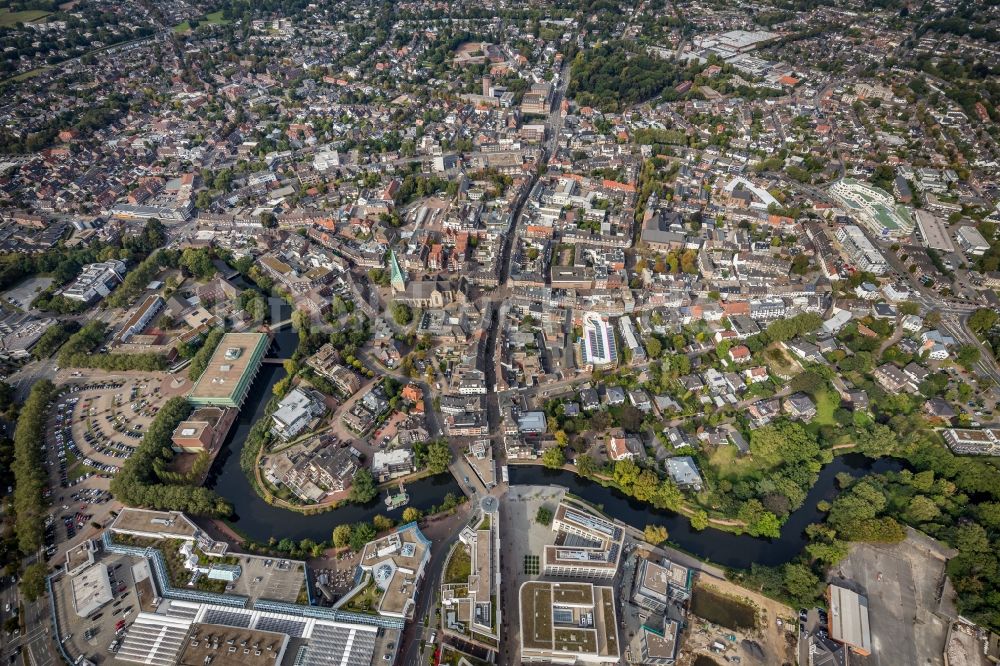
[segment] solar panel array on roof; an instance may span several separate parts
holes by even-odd
[[[249,628],[251,620],[251,615],[247,613],[243,613],[233,610],[221,608],[207,607],[202,620],[202,624],[216,624],[226,626],[244,628]]]
[[[575,533],[565,533],[565,534],[562,546],[573,548],[597,548],[601,546],[601,541],[594,539],[590,539]]]
[[[372,660],[377,635],[376,631],[365,628],[332,625],[317,623],[313,630],[302,666],[368,666]]]
[[[173,617],[189,620],[193,621],[201,607],[197,606],[189,606],[167,601],[169,605],[166,611],[166,615]]]
[[[286,634],[293,638],[301,638],[304,633],[306,623],[303,621],[269,615],[264,615],[259,619],[255,628],[256,630],[269,631]]]
[[[152,617],[141,613],[131,625],[116,656],[120,660],[145,664],[149,666],[171,666],[176,663],[187,632],[190,627],[190,621],[162,616]]]
[[[602,338],[594,328],[588,331],[591,347],[594,351],[594,356],[603,359],[606,354]]]
[[[614,526],[605,521],[593,516],[579,512],[570,510],[566,510],[565,514],[566,518],[591,529],[605,534],[610,536],[617,534]]]

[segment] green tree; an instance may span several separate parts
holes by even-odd
[[[536,523],[543,525],[550,525],[553,518],[553,514],[551,510],[543,506],[540,506],[536,513],[535,519]]]
[[[224,327],[220,326],[211,330],[206,337],[204,342],[192,358],[191,362],[188,367],[188,376],[192,381],[196,381],[201,377],[217,347],[225,333]]]
[[[402,517],[404,524],[418,521],[422,516],[421,511],[413,507],[406,507],[403,512]]]
[[[203,210],[207,210],[211,206],[212,202],[212,198],[210,194],[207,190],[203,190],[197,194],[195,205],[198,209]]]
[[[918,495],[910,499],[909,503],[904,513],[904,517],[910,522],[919,523],[929,522],[935,520],[941,515],[941,511],[935,502],[929,497],[922,495]]]
[[[789,384],[790,390],[794,392],[802,392],[814,395],[826,386],[826,381],[822,376],[815,372],[810,370],[806,370],[792,378]]]
[[[596,463],[591,456],[584,454],[576,457],[575,460],[576,469],[578,474],[584,477],[591,477],[597,469]]]
[[[377,534],[374,527],[370,523],[360,522],[352,527],[349,545],[353,551],[360,552],[364,546],[375,538]]]
[[[180,266],[185,269],[197,278],[201,280],[206,280],[212,277],[216,273],[216,269],[212,259],[211,249],[205,248],[188,248],[183,251],[180,260]]]
[[[545,467],[555,469],[561,468],[565,463],[565,458],[562,447],[554,446],[545,450],[542,455],[542,461]]]
[[[1000,502],[982,502],[975,508],[980,522],[994,530],[1000,530]]]
[[[310,328],[310,315],[305,309],[297,309],[292,312],[291,318],[293,329],[297,332],[308,332]]]
[[[710,525],[707,512],[701,509],[696,509],[690,517],[690,522],[691,526],[694,530],[699,531],[706,529]]]
[[[965,344],[959,346],[956,356],[956,362],[967,371],[971,371],[975,364],[980,360],[981,354],[979,348],[970,344]]]
[[[334,528],[332,535],[332,542],[335,547],[340,548],[347,546],[350,542],[352,531],[350,524],[341,524]]]
[[[667,540],[669,535],[665,526],[650,524],[644,528],[644,537],[647,542],[654,545],[658,545],[661,544]]]
[[[399,326],[408,326],[413,320],[413,314],[411,309],[408,305],[394,300],[390,308],[393,319]]]
[[[968,319],[968,326],[975,332],[981,336],[990,330],[997,323],[998,315],[994,309],[980,308],[973,312]]]
[[[834,566],[846,557],[849,551],[849,546],[846,542],[838,540],[834,540],[828,543],[821,542],[809,543],[805,549],[810,558],[826,566]]]
[[[784,566],[783,573],[784,586],[789,595],[795,599],[800,606],[809,606],[819,598],[820,580],[806,565],[795,563],[789,563]]]
[[[45,594],[46,586],[45,580],[47,575],[47,570],[45,564],[41,562],[36,562],[26,568],[21,578],[20,585],[21,592],[29,602],[33,602]]]
[[[447,471],[452,461],[453,457],[451,449],[447,442],[443,441],[436,441],[427,445],[427,464],[428,468],[432,473],[437,474]]]
[[[374,478],[371,472],[367,469],[363,468],[356,473],[352,482],[350,489],[349,497],[351,501],[361,504],[365,504],[373,499],[377,496],[378,492]]]
[[[859,452],[874,458],[890,455],[896,450],[898,442],[897,434],[887,426],[879,424],[875,424],[868,428],[857,431],[855,438]]]
[[[777,539],[780,535],[780,522],[774,514],[766,510],[762,503],[756,499],[750,499],[743,503],[738,511],[737,518],[746,523],[748,533],[753,536],[762,536]]]
[[[615,462],[613,469],[613,477],[616,483],[623,489],[629,492],[636,481],[637,481],[642,470],[635,462],[630,459],[626,459]]]
[[[380,532],[388,530],[394,527],[395,523],[392,519],[386,516],[379,514],[374,517],[373,524],[376,530]]]
[[[46,505],[43,495],[49,477],[44,458],[45,426],[50,403],[55,395],[55,386],[49,380],[40,380],[33,385],[31,391],[20,412],[14,434],[14,449],[13,472],[15,483],[13,506],[14,510],[14,528],[19,549],[26,554],[36,553],[42,545]]]
[[[802,463],[816,459],[819,454],[819,446],[815,436],[806,431],[800,424],[786,421],[781,421],[750,431],[750,447],[755,460],[765,466],[775,466],[782,463],[792,465]]]

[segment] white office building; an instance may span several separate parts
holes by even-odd
[[[989,250],[990,244],[975,227],[969,226],[964,226],[959,228],[956,234],[956,240],[963,251],[974,256],[981,256]]]
[[[833,184],[830,189],[830,194],[856,219],[879,237],[905,237],[913,231],[915,225],[908,209],[901,205],[897,205],[892,195],[873,185],[849,178],[845,178]]]
[[[868,239],[860,228],[854,225],[846,225],[837,230],[837,239],[841,244],[848,259],[860,270],[872,273],[876,275],[881,275],[889,271],[889,266],[884,256]]]
[[[85,303],[91,303],[107,296],[116,286],[122,282],[126,271],[126,264],[118,259],[105,262],[90,264],[84,266],[81,273],[72,284],[64,289],[62,294],[65,298]]]
[[[613,523],[574,504],[563,502],[557,507],[553,521],[553,531],[571,536],[559,545],[547,545],[544,550],[543,571],[546,575],[583,578],[612,579],[616,574],[621,554],[624,533],[622,529]]]

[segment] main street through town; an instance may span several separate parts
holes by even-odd
[[[508,282],[513,244],[523,208],[537,184],[541,168],[555,149],[563,120],[560,109],[569,81],[569,66],[565,65],[559,76],[559,83],[555,91],[546,123],[548,138],[533,177],[520,196],[511,215],[511,227],[504,236],[499,266],[498,287],[479,302],[484,312],[484,324],[486,328],[485,365],[488,417],[497,465],[505,464],[502,445],[500,395],[497,390],[498,384],[497,342],[509,303],[510,289]],[[470,501],[454,515],[460,518],[430,525],[426,531],[433,542],[431,563],[417,600],[417,610],[414,622],[408,625],[401,640],[402,663],[411,666],[426,663],[427,655],[421,655],[420,645],[426,642],[439,625],[439,618],[431,616],[432,602],[437,598],[445,559],[469,517],[479,513],[478,503],[487,495],[500,499],[507,491],[506,483],[499,482],[492,488],[487,488],[459,454],[449,468]],[[512,663],[502,646],[498,664]]]

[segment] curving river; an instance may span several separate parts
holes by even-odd
[[[602,508],[608,515],[640,529],[651,523],[666,526],[672,544],[700,558],[725,566],[746,568],[755,563],[776,566],[792,560],[807,543],[804,533],[805,526],[823,519],[816,506],[819,501],[832,499],[837,494],[836,475],[844,471],[856,476],[903,469],[902,462],[890,459],[872,460],[858,454],[848,454],[836,458],[822,470],[801,508],[790,515],[778,539],[758,538],[711,529],[694,531],[685,517],[672,512],[660,510],[564,470],[551,470],[535,465],[509,467],[510,484],[563,486],[572,493]],[[238,419],[229,434],[205,484],[230,501],[235,509],[234,521],[238,530],[255,541],[266,542],[271,538],[330,540],[333,528],[340,524],[372,520],[377,514],[386,514],[399,519],[402,509],[387,513],[382,495],[366,505],[348,504],[331,512],[310,516],[268,505],[254,490],[239,464],[240,454],[251,426],[262,416],[273,387],[286,373],[280,365],[264,365],[257,376]],[[422,510],[441,504],[448,492],[460,496],[462,491],[453,477],[446,473],[406,485],[412,506]],[[271,355],[289,358],[297,345],[297,335],[290,327],[277,332]]]
[[[348,504],[331,512],[310,516],[268,505],[256,492],[240,466],[240,454],[252,425],[263,416],[274,385],[286,375],[284,368],[279,365],[263,365],[256,377],[238,418],[232,427],[205,484],[217,492],[234,506],[235,514],[233,521],[241,533],[257,541],[265,543],[273,536],[279,539],[288,538],[298,541],[308,538],[318,541],[329,541],[334,527],[340,524],[370,521],[378,514],[385,514],[399,521],[403,508],[388,512],[384,503],[384,493],[366,505]],[[410,505],[422,510],[441,504],[447,494],[462,495],[460,487],[449,473],[436,476],[405,485],[410,498]],[[270,356],[289,358],[297,347],[298,337],[292,328],[286,327],[276,333]]]
[[[832,499],[837,495],[836,474],[846,472],[858,477],[871,473],[901,470],[903,466],[899,461],[891,459],[873,460],[857,454],[847,454],[836,458],[822,470],[801,508],[791,514],[782,528],[780,539],[759,538],[712,529],[697,531],[692,529],[687,518],[674,512],[659,510],[625,495],[616,489],[606,487],[565,470],[551,470],[537,465],[508,467],[510,484],[543,485],[557,485],[565,487],[572,493],[602,508],[606,514],[639,529],[651,524],[667,527],[670,543],[696,556],[723,566],[747,568],[754,563],[775,566],[792,560],[807,543],[803,530],[810,524],[822,521],[824,515],[815,507],[819,501]]]

